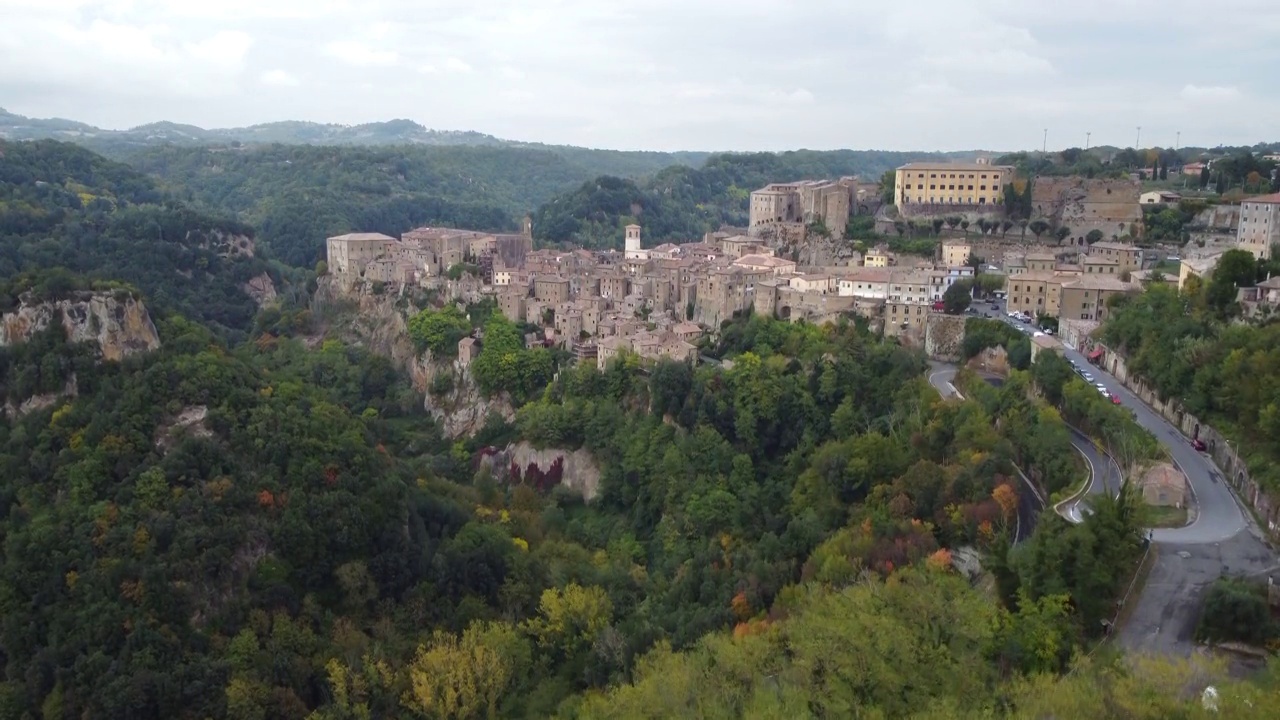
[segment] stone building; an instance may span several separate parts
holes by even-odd
[[[891,271],[886,268],[862,268],[846,273],[837,280],[837,295],[882,300],[888,297],[888,288],[891,277]]]
[[[912,301],[890,300],[885,303],[884,310],[884,336],[889,337],[898,337],[915,345],[923,342],[927,319],[931,307],[927,303]]]
[[[1238,248],[1250,251],[1257,259],[1270,259],[1272,246],[1280,242],[1280,193],[1248,198],[1241,203],[1241,207],[1237,238]]]
[[[904,215],[913,210],[924,213],[962,210],[983,210],[1002,211],[1003,188],[1013,180],[1013,166],[1000,166],[984,163],[918,162],[901,166],[895,173],[895,204]]]
[[[694,321],[714,328],[754,304],[754,284],[768,276],[759,272],[750,272],[738,267],[717,267],[709,270],[698,279],[697,283]]]
[[[481,348],[480,344],[474,337],[466,337],[458,342],[458,362],[464,367],[469,366],[479,355]]]
[[[523,323],[526,319],[526,294],[518,290],[501,292],[498,297],[498,305],[503,316],[508,320],[514,323]]]
[[[1109,309],[1106,302],[1113,296],[1137,292],[1140,288],[1137,284],[1123,281],[1117,277],[1101,275],[1086,275],[1060,284],[1059,308],[1056,315],[1061,319],[1103,321],[1108,317]]]
[[[1117,273],[1130,272],[1141,269],[1143,262],[1143,253],[1142,248],[1124,243],[1105,241],[1100,241],[1088,247],[1088,256],[1111,259],[1117,263]]]
[[[1144,502],[1151,505],[1181,508],[1185,506],[1187,487],[1186,478],[1179,470],[1169,463],[1158,463],[1141,474],[1138,482]]]
[[[348,281],[362,278],[366,267],[372,261],[390,255],[398,244],[394,238],[378,233],[349,233],[328,238],[326,242],[326,254],[329,271],[341,279]]]
[[[858,209],[857,195],[859,187],[856,178],[847,177],[839,180],[808,180],[791,183],[773,183],[750,194],[748,234],[753,237],[763,237],[767,229],[788,225],[805,225],[816,222],[822,223],[835,239],[842,237],[850,216]]]
[[[958,240],[947,240],[942,243],[942,261],[945,266],[952,267],[967,266],[972,250],[972,246],[968,241]]]
[[[534,298],[542,302],[552,304],[562,303],[570,299],[570,279],[557,275],[539,275],[534,280]]]

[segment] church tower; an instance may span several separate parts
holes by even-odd
[[[643,259],[645,254],[641,249],[641,226],[634,224],[630,224],[625,227],[624,257],[627,259]]]

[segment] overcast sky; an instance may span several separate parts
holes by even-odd
[[[610,148],[667,150],[893,149],[1039,149],[1045,127],[1050,149],[1091,143],[1132,146],[1140,124],[1142,145],[1172,146],[1180,130],[1182,145],[1248,144],[1279,139],[1275,119],[1280,113],[1280,0],[917,0],[910,3],[854,0],[0,0],[0,108],[35,117],[60,116],[118,129],[163,119],[215,128],[291,119],[347,124],[406,117],[435,129],[475,130],[506,138]]]

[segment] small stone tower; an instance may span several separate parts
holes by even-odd
[[[634,224],[630,224],[625,227],[625,235],[624,254],[626,258],[638,258],[642,255],[641,246],[641,226]]]
[[[522,233],[525,237],[532,238],[532,221],[531,216],[527,215],[523,217],[522,226]]]

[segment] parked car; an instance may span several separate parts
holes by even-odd
[[[1206,450],[1206,445],[1202,440],[1198,439],[1192,439],[1191,443],[1193,447],[1196,451],[1203,452]]]
[[[1123,404],[1119,396],[1112,394],[1110,398],[1113,404],[1118,405]]]

